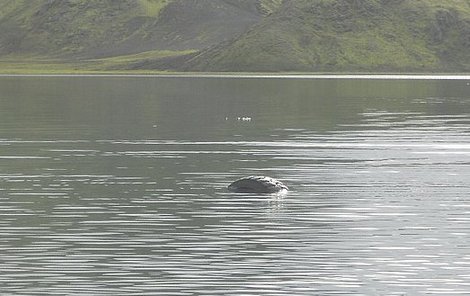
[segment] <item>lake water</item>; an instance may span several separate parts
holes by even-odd
[[[250,77],[0,77],[0,294],[5,295],[435,295],[470,294],[470,78],[440,79],[377,79],[344,77],[340,79],[293,79]],[[292,190],[286,195],[234,194],[225,189],[231,181],[246,175],[268,175],[282,180]]]

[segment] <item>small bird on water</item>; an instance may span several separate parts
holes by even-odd
[[[273,178],[264,176],[249,176],[237,180],[232,183],[228,186],[228,190],[233,192],[242,193],[274,193],[288,190],[288,187],[281,182]]]

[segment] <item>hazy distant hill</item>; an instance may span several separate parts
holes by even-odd
[[[0,0],[0,60],[27,59],[31,61],[50,59],[81,61],[96,60],[96,69],[151,69],[199,71],[470,71],[470,0],[238,0]]]

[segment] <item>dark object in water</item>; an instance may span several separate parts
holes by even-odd
[[[250,177],[245,177],[237,180],[232,183],[228,186],[228,190],[233,192],[242,193],[274,193],[282,191],[287,191],[288,187],[281,182],[275,179],[269,177],[263,176],[248,176]]]

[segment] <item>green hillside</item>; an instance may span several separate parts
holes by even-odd
[[[286,1],[282,9],[242,36],[216,49],[206,51],[186,65],[186,69],[194,69],[206,71],[361,71],[470,71],[470,20],[469,1],[420,1],[412,0],[392,1],[356,0],[298,1]]]
[[[466,0],[283,0],[34,0],[0,0],[0,72],[17,71],[58,71],[155,70],[188,71],[433,71],[464,72],[470,70],[470,1]]]
[[[32,1],[24,0],[0,0],[0,29],[0,54],[36,54],[50,56],[65,56],[75,58],[93,58],[143,52],[149,50],[178,50],[201,49],[232,37],[242,32],[262,17],[255,7],[235,7],[238,1],[188,0],[39,0]]]

